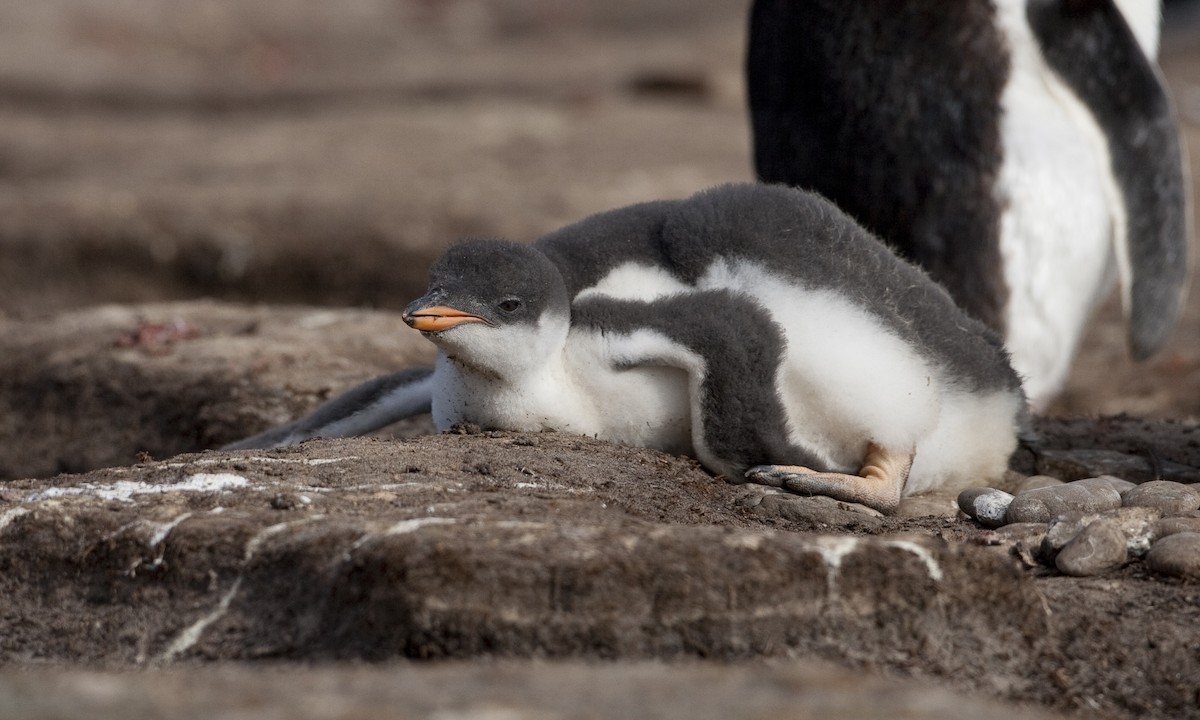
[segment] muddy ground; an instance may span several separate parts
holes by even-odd
[[[429,360],[430,349],[395,313],[422,289],[427,260],[462,234],[529,238],[600,209],[752,177],[740,75],[744,3],[672,0],[591,3],[557,0],[296,1],[116,4],[0,1],[0,478],[0,717],[180,717],[360,717],[402,704],[412,717],[755,717],[1031,716],[1200,717],[1200,583],[1153,574],[1139,561],[1103,578],[1069,578],[1021,564],[942,498],[907,507],[909,517],[875,518],[833,502],[763,495],[709,476],[691,461],[559,435],[480,434],[390,439],[429,431],[421,420],[374,439],[318,442],[284,453],[197,453],[285,420],[370,375]],[[1200,466],[1200,293],[1192,292],[1180,331],[1160,357],[1137,367],[1126,358],[1119,307],[1102,308],[1064,395],[1040,426],[1048,449],[1101,452],[1017,458],[1019,468],[1072,478],[1110,471],[1141,481],[1164,469],[1190,482]],[[1187,10],[1171,9],[1162,62],[1192,148],[1200,147],[1200,37]]]

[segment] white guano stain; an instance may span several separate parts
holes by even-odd
[[[266,540],[285,531],[289,528],[322,519],[325,515],[316,515],[304,519],[271,525],[261,530],[248,541],[243,551],[242,570],[234,581],[229,590],[223,595],[214,609],[180,632],[155,661],[159,663],[170,662],[197,643],[207,628],[226,614],[244,580],[245,567]]]
[[[359,456],[349,456],[307,459],[303,458],[279,458],[264,456],[249,456],[245,457],[226,457],[206,459],[200,459],[188,462],[177,462],[163,463],[157,466],[170,469],[175,469],[191,467],[203,467],[215,465],[226,465],[244,463],[279,464],[291,464],[313,466],[323,465],[359,459]]]
[[[275,458],[264,456],[252,456],[244,458],[238,460],[268,464],[299,464],[309,466],[317,466],[349,461],[359,459],[359,456],[350,456],[323,458],[313,458],[309,459],[301,458]],[[223,459],[222,462],[229,462],[229,459]]]
[[[151,523],[155,526],[155,530],[147,542],[149,548],[154,548],[164,541],[169,534],[173,530],[181,523],[193,515],[191,512],[186,512],[164,523]]]
[[[827,579],[830,598],[837,597],[837,578],[844,559],[864,546],[864,542],[858,538],[845,536],[822,536],[807,545],[807,549],[816,552],[822,559],[827,569]],[[919,543],[911,540],[890,539],[865,541],[865,546],[872,546],[898,549],[912,554],[923,564],[930,578],[935,582],[940,582],[944,577],[944,573],[939,563],[930,550]]]
[[[730,535],[723,538],[723,544],[727,547],[738,549],[757,550],[761,547],[764,539],[770,535],[766,533],[757,533],[753,534],[747,533],[738,533],[740,534]]]
[[[54,487],[32,494],[25,499],[26,502],[38,502],[49,499],[73,496],[89,496],[103,499],[130,502],[134,496],[148,494],[162,494],[174,492],[220,492],[249,486],[249,480],[239,475],[224,473],[196,473],[188,476],[180,483],[154,484],[136,481],[120,481],[109,484],[84,483],[77,486],[61,487]]]
[[[420,517],[399,521],[380,533],[367,532],[350,545],[342,555],[342,562],[351,562],[354,553],[367,543],[379,538],[404,534],[414,532],[424,527],[430,526],[454,524],[458,521],[454,518],[438,517]]]
[[[21,507],[17,507],[6,511],[4,513],[0,513],[0,530],[2,530],[12,523],[13,521],[29,512],[27,509]]]
[[[845,536],[820,536],[813,543],[807,544],[807,549],[818,554],[821,558],[826,568],[827,595],[831,601],[839,597],[838,580],[841,565],[845,557],[854,552],[859,547],[860,542],[857,538]]]
[[[243,577],[238,576],[228,591],[221,598],[216,608],[190,626],[184,629],[158,658],[158,662],[169,662],[198,642],[205,629],[224,615],[228,610],[234,597],[242,585]]]
[[[588,494],[596,492],[593,488],[587,487],[572,487],[551,481],[539,482],[519,481],[513,484],[515,489],[529,489],[562,492],[570,494]]]
[[[884,546],[900,549],[914,554],[926,567],[929,577],[936,582],[943,580],[944,574],[938,562],[929,549],[913,541],[903,540],[887,540],[883,542]]]
[[[388,528],[382,535],[389,536],[404,534],[413,532],[423,527],[434,525],[444,525],[453,524],[457,522],[455,518],[435,517],[424,517],[400,521]]]
[[[858,549],[860,542],[858,538],[847,536],[823,536],[818,539],[807,548],[819,554],[827,568],[834,573],[839,570],[844,558]]]

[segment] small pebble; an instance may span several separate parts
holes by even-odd
[[[1151,548],[1145,559],[1146,565],[1150,570],[1163,574],[1192,579],[1200,579],[1200,533],[1192,532],[1181,532],[1159,539]]]
[[[1083,529],[1099,518],[1100,514],[1071,511],[1058,516],[1050,521],[1041,544],[1041,553],[1048,561],[1053,560],[1064,547],[1078,536]]]
[[[1031,490],[1064,484],[1062,480],[1048,475],[1034,475],[1026,478],[1019,483],[1016,488],[1015,494],[1019,494]]]
[[[1137,487],[1136,483],[1110,475],[1100,475],[1079,480],[1074,482],[1090,487],[1106,486],[1111,488],[1120,494],[1122,494],[1131,489]]]
[[[1009,504],[1013,501],[1014,496],[1006,492],[992,488],[968,488],[960,493],[958,497],[959,508],[965,513],[986,527],[991,528],[997,528],[1007,523],[1005,519]]]
[[[1059,515],[1073,511],[1096,513],[1122,506],[1120,494],[1105,483],[1072,482],[1028,491],[1016,496],[1008,507],[1006,514],[1006,522],[1048,522]]]
[[[1158,536],[1157,524],[1162,514],[1157,509],[1142,507],[1122,507],[1100,513],[1090,513],[1070,512],[1059,516],[1051,521],[1041,547],[1042,555],[1050,561],[1087,526],[1099,519],[1107,519],[1116,522],[1125,538],[1127,551],[1131,557],[1139,557],[1145,554]]]
[[[1123,493],[1123,505],[1134,507],[1150,507],[1157,508],[1165,514],[1185,513],[1200,509],[1200,495],[1191,486],[1171,481],[1157,480],[1138,485]]]
[[[1157,525],[1157,536],[1160,538],[1184,532],[1195,532],[1200,533],[1200,518],[1194,517],[1172,517],[1168,518],[1163,518]]]
[[[1158,531],[1158,524],[1162,515],[1161,511],[1156,508],[1144,507],[1124,507],[1102,513],[1102,517],[1111,517],[1116,520],[1126,539],[1127,549],[1131,557],[1143,557],[1159,536]]]
[[[1110,518],[1099,518],[1089,524],[1072,540],[1064,546],[1055,559],[1055,566],[1065,574],[1078,577],[1101,575],[1121,567],[1128,559],[1126,539],[1118,522]]]

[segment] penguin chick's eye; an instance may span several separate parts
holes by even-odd
[[[513,312],[522,306],[521,300],[514,298],[508,298],[498,303],[498,308],[507,313]]]

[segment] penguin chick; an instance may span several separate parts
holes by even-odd
[[[1026,418],[1024,393],[996,336],[963,313],[940,286],[894,254],[833,205],[817,195],[775,186],[731,185],[698,194],[686,200],[639,205],[589,218],[528,246],[502,241],[470,241],[450,248],[431,269],[429,292],[406,308],[404,321],[427,336],[440,350],[432,377],[432,413],[439,430],[465,421],[489,428],[525,431],[553,429],[695,456],[714,473],[893,510],[902,495],[992,480],[1004,472]]]

